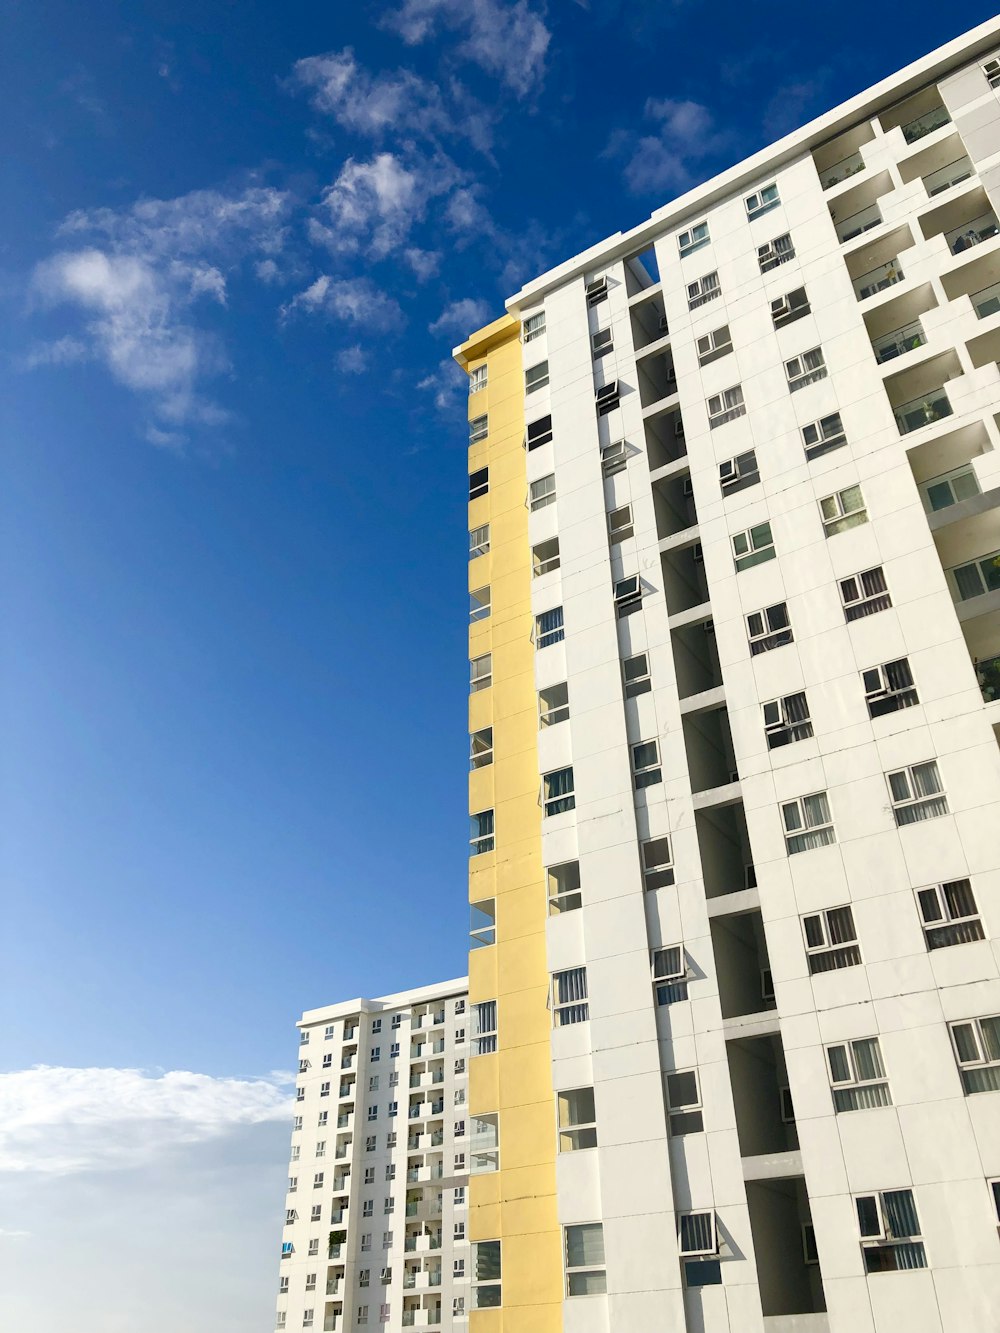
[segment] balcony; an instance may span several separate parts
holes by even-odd
[[[719,981],[719,994],[723,1019],[729,1019],[767,1013],[775,1008],[769,961],[761,914],[758,909],[734,914],[713,916],[710,921],[713,949]]]
[[[706,898],[710,901],[757,887],[742,803],[737,803],[729,806],[695,811],[695,822]]]
[[[878,363],[883,364],[925,344],[926,338],[921,324],[918,320],[873,339],[873,349]]]
[[[944,105],[940,105],[930,111],[917,117],[901,127],[903,136],[907,144],[911,145],[945,125],[951,123],[951,117]]]
[[[865,170],[865,163],[861,153],[856,151],[843,158],[820,173],[820,182],[824,191],[832,188],[852,176]]]
[[[673,616],[707,603],[709,594],[700,547],[693,543],[680,548],[668,550],[661,555],[661,570],[668,615]]]
[[[653,413],[644,419],[643,427],[650,471],[654,472],[685,457],[687,452],[684,427],[680,411],[676,406],[657,413]]]
[[[687,530],[697,524],[697,515],[689,472],[658,479],[652,484],[657,539],[661,540]]]
[[[923,177],[923,183],[929,197],[933,197],[970,178],[974,173],[973,165],[967,156],[964,155]]]
[[[942,386],[893,409],[900,435],[904,435],[951,416],[953,412],[948,396]]]
[[[723,683],[713,624],[710,620],[678,627],[671,632],[671,638],[678,694],[682,702],[720,687]]]
[[[1000,699],[1000,654],[991,658],[974,661],[974,667],[984,702],[993,703]]]
[[[809,1202],[804,1179],[799,1175],[747,1181],[746,1191],[762,1309],[766,1333],[817,1333],[827,1327],[824,1314],[826,1307],[821,1270],[816,1254]]]
[[[737,1127],[741,1158],[771,1157],[797,1151],[799,1147],[781,1037],[777,1035],[739,1039],[727,1043],[727,1054]]]
[[[944,236],[951,254],[958,254],[997,235],[997,219],[992,202],[981,185],[959,191],[917,218],[917,222],[925,238],[929,240],[939,235]]]
[[[640,403],[644,410],[654,408],[665,400],[675,397],[677,390],[677,381],[672,354],[668,351],[652,354],[638,361],[637,368]]]
[[[855,239],[863,233],[880,225],[883,220],[881,212],[877,204],[870,204],[864,208],[835,223],[835,229],[839,241],[843,244]]]
[[[699,793],[722,787],[738,780],[727,709],[723,706],[705,711],[687,713],[682,719],[682,730],[692,791]]]
[[[637,358],[646,349],[658,344],[669,337],[669,333],[661,289],[657,286],[653,294],[632,305],[630,309],[630,316],[633,344]]]

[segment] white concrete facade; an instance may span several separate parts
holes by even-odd
[[[275,1329],[354,1330],[380,1329],[389,1333],[411,1327],[462,1333],[468,1328],[469,1248],[467,1239],[468,1133],[468,1024],[466,978],[372,999],[359,999],[305,1012],[299,1022],[299,1065]]]
[[[565,1298],[566,1333],[686,1330],[744,1333],[983,1333],[1000,1325],[1000,1091],[1000,1025],[976,1025],[1000,1011],[1000,558],[1000,242],[1000,62],[1000,22],[992,21],[657,213],[530,284],[508,304],[522,319],[544,312],[546,330],[523,344],[525,372],[547,361],[549,382],[525,394],[526,422],[551,414],[553,439],[526,453],[529,482],[554,475],[556,499],[530,515],[530,544],[559,542],[532,587],[535,614],[563,607],[563,641],[536,650],[537,689],[567,683],[569,718],[539,731],[539,776],[572,767],[574,808],[543,820],[543,864],[578,863],[582,903],[549,917],[549,971],[586,968],[587,1019],[552,1028],[554,1088],[593,1089],[597,1147],[559,1153],[559,1210],[563,1226],[602,1222],[606,1290]],[[714,1216],[716,1233],[691,1262],[681,1252],[682,1214]],[[697,1102],[667,1106],[667,1074],[696,1073]],[[641,603],[616,608],[616,582],[639,577]],[[669,838],[653,847],[660,873],[644,887],[644,843]],[[615,383],[618,395],[602,414],[594,395]],[[602,451],[622,440],[626,461],[618,468]],[[688,1246],[705,1223],[683,1223]]]

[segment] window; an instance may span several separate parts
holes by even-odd
[[[300,1059],[299,1064],[299,1072],[304,1073],[308,1071],[311,1062],[307,1059]]]
[[[308,1255],[313,1256],[318,1255],[319,1249],[319,1243],[318,1239],[310,1239],[308,1246]]]
[[[499,1169],[499,1145],[498,1114],[471,1116],[470,1155],[470,1173],[475,1174],[495,1171]]]
[[[728,325],[723,325],[710,333],[699,337],[696,344],[699,365],[705,365],[730,353],[733,349],[731,334]]]
[[[380,1322],[384,1324],[389,1322],[391,1311],[391,1305],[387,1303],[380,1304]],[[391,1274],[391,1270],[387,1269],[383,1271]],[[383,1278],[383,1281],[388,1282],[390,1279]]]
[[[642,653],[624,660],[622,666],[624,689],[625,698],[635,698],[651,690],[651,680],[647,653]]]
[[[980,490],[976,476],[971,464],[963,465],[920,485],[926,511],[932,513],[937,512],[979,494]]]
[[[617,617],[621,619],[641,609],[642,595],[641,583],[638,576],[630,576],[615,582],[614,587],[614,599]]]
[[[908,660],[904,658],[865,670],[861,673],[869,714],[873,719],[918,703],[918,697],[910,670]]]
[[[455,1001],[454,1012],[456,1016],[460,1016],[466,1012],[466,1002],[463,998]]]
[[[319,1127],[325,1126],[328,1122],[328,1111],[321,1111],[318,1115],[317,1123]]]
[[[489,469],[486,467],[476,471],[469,475],[469,501],[487,494],[489,487]]]
[[[678,945],[652,950],[652,976],[657,1006],[665,1006],[688,999],[687,970],[683,946]]]
[[[639,790],[660,783],[662,779],[659,756],[658,741],[650,740],[633,744],[631,748],[634,785]]]
[[[394,1211],[394,1198],[390,1196],[385,1198],[384,1203],[384,1214],[392,1214]]]
[[[988,1181],[995,1214],[998,1224],[1000,1224],[1000,1179]]]
[[[470,768],[474,770],[493,764],[493,745],[492,728],[487,728],[470,734]]]
[[[936,761],[932,760],[910,766],[887,774],[896,824],[902,826],[947,814],[948,810],[947,801],[943,793]]]
[[[615,379],[597,389],[595,399],[598,415],[605,415],[619,405],[620,391],[619,381]]]
[[[375,1062],[380,1060],[380,1046],[375,1046],[371,1048],[370,1057],[371,1062]]]
[[[282,1259],[290,1257],[294,1252],[294,1246],[292,1242],[283,1242],[281,1248],[281,1255]]]
[[[631,505],[627,505],[610,511],[607,516],[609,539],[611,545],[617,544],[634,536],[634,529]]]
[[[312,1327],[314,1322],[314,1308],[308,1308],[303,1310],[303,1327]],[[315,1283],[314,1281],[312,1288],[306,1287],[306,1290],[315,1290]]]
[[[279,1278],[279,1294],[287,1294],[289,1289],[289,1276],[283,1276]]]
[[[376,1103],[368,1107],[367,1112],[367,1118],[369,1122],[377,1120],[378,1116],[378,1107]]]
[[[912,1190],[905,1189],[858,1196],[855,1199],[865,1266],[868,1273],[918,1269],[927,1267],[923,1243],[919,1240],[920,1228]]]
[[[563,609],[560,605],[536,616],[535,625],[535,644],[537,649],[542,649],[562,641],[564,636]]]
[[[365,1151],[368,1152],[372,1152],[376,1150],[376,1136],[366,1136]]]
[[[970,881],[966,878],[915,891],[924,930],[927,948],[931,950],[983,939],[984,933]]]
[[[531,512],[536,512],[555,502],[556,496],[555,474],[550,474],[530,483],[529,488],[529,508]]]
[[[470,948],[476,948],[494,944],[496,932],[496,916],[495,899],[491,898],[477,901],[470,904]]]
[[[453,1318],[458,1319],[464,1319],[465,1313],[465,1296],[453,1297]]]
[[[967,1095],[983,1092],[1000,1090],[1000,1016],[991,1016],[950,1024],[950,1030],[964,1090]]]
[[[790,235],[787,233],[758,248],[758,260],[761,273],[769,271],[781,264],[794,258],[795,252]]]
[[[496,1308],[501,1305],[501,1241],[478,1241],[472,1244],[472,1306],[477,1309]]]
[[[457,1152],[454,1156],[453,1165],[454,1170],[456,1173],[465,1171],[466,1155],[462,1152]]]
[[[814,736],[813,727],[809,714],[807,699],[803,691],[763,704],[764,727],[768,748],[772,749]]]
[[[592,354],[596,359],[613,349],[613,334],[611,328],[599,329],[591,335]]]
[[[529,452],[552,440],[553,436],[551,415],[546,415],[528,424],[526,430],[526,447]]]
[[[470,818],[470,855],[477,855],[493,851],[495,846],[494,827],[494,810],[489,810],[473,814]]]
[[[320,1097],[326,1097],[330,1095],[330,1082],[323,1082],[320,1086]]]
[[[381,1018],[376,1018],[372,1020],[371,1031],[374,1033],[380,1033],[382,1029],[382,1022]]]
[[[291,1225],[296,1221],[298,1216],[296,1209],[287,1209],[285,1217],[285,1225]]]
[[[388,1104],[387,1113],[389,1118],[395,1118],[398,1114],[398,1101],[390,1101]],[[398,1082],[398,1076],[397,1078],[397,1084]]]
[[[543,810],[545,816],[554,816],[572,811],[575,807],[574,776],[572,766],[543,775],[542,783]]]
[[[469,393],[471,395],[486,388],[488,380],[488,368],[485,364],[471,371],[469,378]]]
[[[953,581],[959,600],[963,601],[982,595],[987,592],[1000,590],[1000,551],[947,571]]]
[[[330,1025],[325,1028],[324,1037],[327,1041],[333,1039],[335,1031],[335,1025]]]
[[[296,1101],[301,1102],[305,1100],[305,1087],[300,1086],[296,1088]]]
[[[465,1235],[465,1221],[454,1223],[453,1232],[453,1239],[458,1242],[464,1241]]]
[[[322,1204],[312,1205],[311,1212],[311,1222],[321,1222],[322,1218]]]
[[[675,880],[670,841],[669,837],[663,836],[645,841],[641,846],[643,868],[644,888],[650,890],[673,885]]]
[[[855,526],[869,522],[860,486],[855,485],[823,498],[819,502],[825,533],[828,538]]]
[[[332,1053],[327,1052],[322,1056],[322,1068],[327,1069],[332,1068]]]
[[[820,792],[781,805],[787,853],[791,855],[831,844],[836,841],[827,795],[824,791]]]
[[[293,1126],[293,1133],[301,1130],[303,1126],[303,1117],[299,1115],[294,1117]]]
[[[693,1070],[668,1072],[664,1080],[671,1135],[676,1136],[703,1132],[703,1117],[697,1072]]]
[[[811,460],[846,444],[847,440],[840,413],[833,413],[812,423],[803,426],[801,432],[807,460]]]
[[[368,1322],[368,1304],[363,1304],[358,1306],[357,1315],[357,1323],[365,1326]],[[362,1270],[366,1272],[368,1270]]]
[[[800,287],[789,292],[783,296],[771,301],[771,315],[773,324],[776,329],[780,328],[810,313],[810,306],[805,287]]]
[[[827,371],[822,349],[816,347],[786,361],[785,368],[789,390],[793,392],[800,388],[826,377]]]
[[[786,603],[779,603],[748,615],[746,619],[751,656],[791,643],[793,639]]]
[[[484,440],[488,435],[488,415],[484,414],[469,420],[469,443],[472,444]]]
[[[586,967],[579,967],[555,973],[553,977],[553,1012],[555,1026],[563,1026],[589,1021],[589,1009]]]
[[[883,570],[880,566],[839,581],[839,585],[846,621],[850,622],[887,609],[892,605]]]
[[[745,415],[746,411],[742,388],[739,384],[731,387],[716,395],[710,396],[707,401],[710,428],[714,429],[723,424]]]
[[[602,446],[601,451],[602,474],[606,478],[611,477],[622,470],[627,466],[628,454],[627,444],[623,439]]]
[[[535,545],[532,549],[532,569],[533,577],[538,577],[550,572],[554,572],[560,568],[560,552],[558,536]]]
[[[367,1167],[364,1169],[363,1184],[373,1184],[375,1177],[375,1167]]]
[[[472,590],[469,595],[469,613],[470,623],[476,623],[489,617],[491,613],[491,591],[488,586]]]
[[[525,393],[529,394],[549,384],[549,369],[547,360],[541,362],[525,371]]]
[[[386,1137],[386,1144],[387,1150],[391,1150],[396,1147],[397,1139],[397,1133],[394,1131],[390,1131]]]
[[[464,1280],[465,1276],[465,1259],[455,1259],[453,1262],[453,1278],[459,1280]]]
[[[299,1160],[301,1151],[300,1146],[296,1145],[292,1147],[291,1154],[291,1159],[294,1163]]]
[[[492,683],[492,671],[491,654],[487,653],[470,660],[470,694],[489,687]]]
[[[770,523],[766,522],[734,535],[731,537],[735,568],[738,572],[775,558],[775,552]]]
[[[495,1052],[497,1048],[497,1004],[496,999],[471,1005],[471,1011],[473,1036],[471,1046],[471,1054],[475,1056]]]
[[[385,1179],[388,1183],[395,1179],[396,1171],[396,1165],[391,1163],[386,1165],[385,1170]]]
[[[755,451],[751,450],[719,464],[720,485],[723,493],[739,490],[761,481]]]
[[[545,312],[539,312],[526,318],[523,323],[523,342],[527,343],[542,335],[545,331]]]
[[[489,523],[470,530],[469,535],[469,558],[472,560],[489,552],[490,548],[490,528]]]
[[[599,1223],[568,1225],[564,1229],[567,1290],[568,1296],[584,1296],[603,1293],[607,1291],[603,1234],[603,1225]]]
[[[852,908],[848,905],[804,916],[802,920],[810,973],[814,974],[861,964],[861,959],[853,917]]]
[[[715,1212],[684,1213],[679,1216],[679,1247],[682,1258],[684,1258],[685,1284],[689,1287],[721,1284],[721,1263],[714,1257],[718,1252],[718,1239]]]
[[[316,1189],[322,1188],[324,1183],[324,1172],[319,1172],[314,1174],[313,1188]]]
[[[570,714],[568,700],[568,684],[563,682],[539,691],[539,719],[540,727],[544,728],[555,725],[569,719]]]
[[[717,272],[712,272],[687,286],[687,296],[689,310],[693,310],[721,295],[721,288]]]
[[[776,206],[780,203],[780,198],[777,185],[772,183],[745,197],[744,201],[749,221],[756,217]]]
[[[287,1312],[283,1311],[276,1312],[276,1330],[282,1330],[286,1328]]]
[[[709,226],[707,222],[702,222],[678,234],[678,244],[679,254],[681,258],[710,242]]]
[[[577,860],[549,867],[546,871],[549,915],[558,915],[567,911],[576,910],[582,907],[582,898],[579,865]]]
[[[577,1151],[597,1147],[596,1113],[593,1088],[588,1087],[558,1092],[556,1096],[558,1128],[558,1143],[560,1152]]]
[[[593,307],[608,298],[608,285],[606,277],[602,276],[594,279],[586,284],[585,293],[588,307]]]
[[[891,1105],[891,1098],[877,1038],[873,1037],[826,1047],[835,1109],[838,1113]]]
[[[453,1098],[453,1104],[457,1106],[466,1104],[466,1090],[463,1088],[459,1088],[454,1091]]]
[[[402,1024],[402,1014],[398,1013],[392,1016],[391,1025],[392,1029],[399,1029]]]
[[[994,89],[1000,88],[1000,59],[990,59],[982,65],[982,71],[988,82],[990,87]]]

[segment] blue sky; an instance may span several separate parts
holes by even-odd
[[[231,1223],[210,1256],[184,1247],[177,1224],[160,1238],[161,1301],[136,1310],[97,1288],[74,1304],[77,1333],[269,1328],[287,1127],[281,1071],[294,1057],[293,1021],[302,1008],[464,972],[466,827],[464,404],[449,349],[529,277],[649,212],[686,188],[991,15],[990,6],[881,8],[858,3],[719,7],[664,0],[400,0],[397,5],[148,0],[142,5],[5,2],[0,357],[2,388],[2,870],[5,898],[0,1098],[9,1129],[0,1162],[13,1183],[0,1222],[22,1277],[3,1322],[18,1333],[47,1333],[67,1313],[33,1299],[31,1278],[43,1271],[55,1189],[79,1273],[105,1262],[72,1222],[100,1197],[127,1228],[129,1201],[160,1191],[162,1226],[195,1193],[206,1224],[231,1208]],[[176,1271],[189,1277],[204,1267],[199,1315],[173,1305]],[[193,1084],[164,1082],[164,1071],[195,1071]],[[224,1257],[229,1287],[207,1281]]]

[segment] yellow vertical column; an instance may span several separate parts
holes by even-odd
[[[499,1113],[499,1171],[471,1176],[469,1240],[501,1240],[502,1305],[470,1312],[470,1333],[559,1333],[563,1291],[561,1241],[556,1208],[555,1141],[545,936],[546,904],[541,857],[541,814],[538,801],[537,712],[534,679],[524,436],[523,381],[519,323],[507,315],[474,334],[455,354],[468,372],[487,366],[487,386],[470,396],[469,419],[488,416],[488,437],[470,447],[469,471],[489,466],[489,493],[469,502],[469,529],[490,523],[490,551],[470,563],[470,590],[490,586],[491,614],[470,627],[470,657],[492,654],[492,686],[470,694],[470,732],[493,727],[493,763],[470,773],[470,813],[494,810],[495,849],[470,858],[469,901],[496,900],[496,944],[470,951],[470,1003],[497,999],[498,1050],[470,1061],[470,1115]]]

